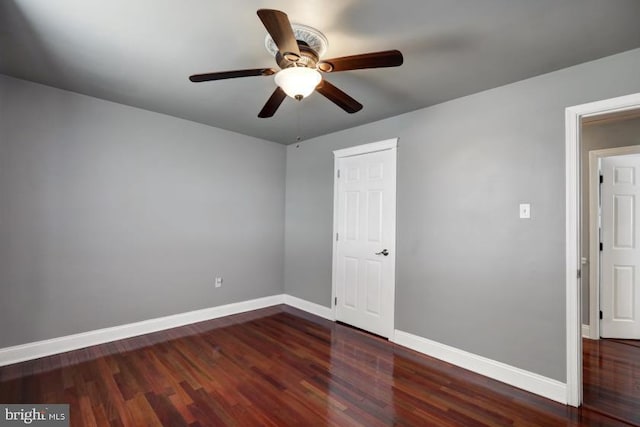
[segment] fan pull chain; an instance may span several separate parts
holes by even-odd
[[[301,133],[301,129],[300,110],[302,108],[296,108],[297,122],[297,133],[296,142],[300,142],[302,140]]]

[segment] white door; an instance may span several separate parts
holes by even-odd
[[[601,240],[602,244],[601,261],[600,304],[602,319],[600,323],[600,333],[603,338],[640,339],[640,229],[638,225],[640,221],[640,155],[627,155],[602,158],[601,211]]]
[[[335,219],[336,239],[334,268],[336,319],[343,322],[385,337],[390,337],[393,331],[395,287],[396,149],[394,148],[363,154],[339,157],[341,150],[336,153],[336,204]]]

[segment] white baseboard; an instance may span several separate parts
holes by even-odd
[[[585,338],[591,338],[591,334],[590,325],[584,324],[582,324],[582,337]]]
[[[286,294],[276,295],[158,318],[46,340],[0,349],[0,366],[3,366],[104,343],[168,329],[185,325],[281,304],[286,304],[329,320],[334,320],[333,309]],[[558,381],[452,347],[432,341],[422,337],[395,329],[391,341],[403,346],[480,374],[564,404],[567,402],[566,385]]]
[[[7,365],[82,348],[168,329],[194,323],[272,306],[284,303],[285,296],[281,294],[272,296],[245,301],[158,318],[107,328],[40,341],[4,348],[0,349],[0,366]]]
[[[491,378],[564,404],[567,404],[567,387],[565,383],[493,360],[430,340],[422,337],[398,330],[395,330],[393,341],[398,344],[427,355]]]
[[[288,305],[299,309],[323,318],[334,321],[333,309],[305,300],[286,294],[284,296],[284,303]]]

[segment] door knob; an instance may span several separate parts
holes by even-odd
[[[377,255],[381,255],[388,256],[389,254],[388,250],[386,249],[384,249],[380,252],[374,253]]]

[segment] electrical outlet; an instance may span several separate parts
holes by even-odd
[[[222,277],[216,277],[215,280],[215,287],[218,288],[222,286],[222,285],[223,280]]]

